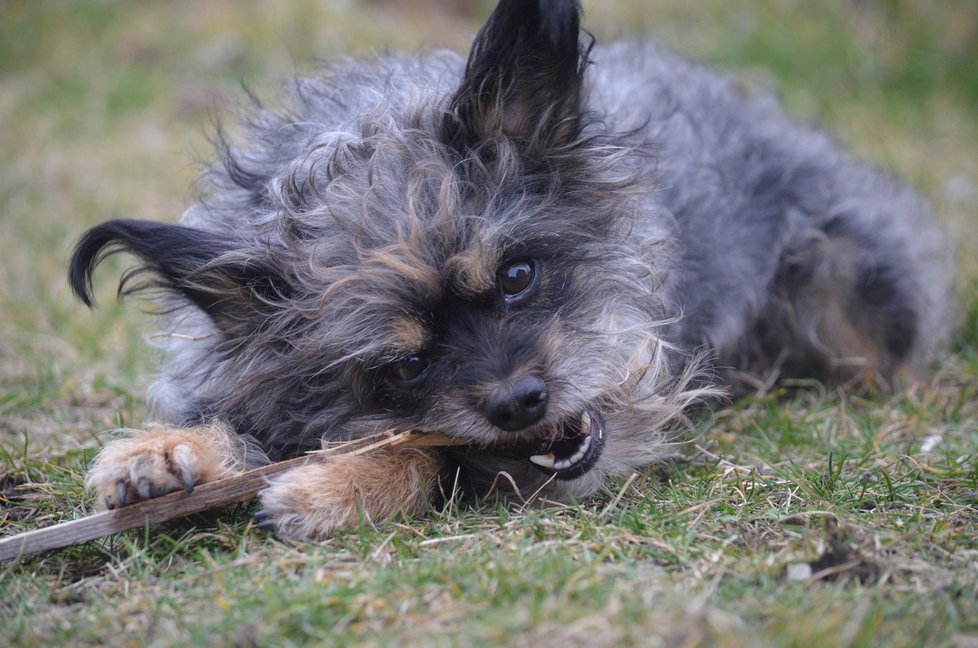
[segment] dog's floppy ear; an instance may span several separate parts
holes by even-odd
[[[92,275],[97,265],[110,255],[126,251],[139,258],[143,264],[125,273],[120,283],[119,296],[154,288],[171,291],[181,296],[206,313],[222,331],[230,335],[246,333],[266,320],[276,303],[287,299],[289,290],[285,275],[273,260],[267,247],[252,243],[250,248],[240,241],[234,241],[216,234],[191,228],[140,220],[110,220],[89,230],[77,243],[69,265],[69,283],[76,296],[88,306],[93,308]]]
[[[581,124],[581,100],[583,72],[587,62],[587,49],[579,43],[580,6],[576,0],[501,0],[485,26],[479,32],[472,46],[461,85],[452,99],[444,123],[445,140],[463,153],[477,147],[480,142],[500,136],[511,138],[529,155],[540,154],[549,148],[569,143],[577,137]]]

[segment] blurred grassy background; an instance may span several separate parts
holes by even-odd
[[[86,227],[113,216],[174,221],[191,200],[190,186],[202,161],[208,160],[215,116],[228,119],[243,100],[242,82],[262,97],[274,96],[280,78],[315,73],[317,59],[389,49],[416,51],[433,46],[463,50],[494,3],[486,0],[215,0],[139,2],[0,0],[0,469],[0,512],[0,535],[59,519],[81,505],[81,472],[105,429],[143,421],[142,396],[157,359],[143,341],[148,327],[136,304],[115,304],[113,283],[126,262],[116,259],[99,276],[100,311],[93,316],[70,297],[63,277],[71,244]],[[775,88],[798,119],[819,122],[862,156],[905,177],[932,201],[958,241],[965,322],[941,397],[969,403],[976,374],[978,244],[978,4],[973,0],[756,0],[748,4],[710,0],[585,0],[585,24],[600,40],[647,35],[747,80]],[[98,628],[79,618],[103,618],[87,608],[69,610],[77,577],[103,570],[103,554],[73,556],[88,567],[74,567],[58,558],[39,563],[40,584],[30,586],[32,569],[0,572],[0,600],[18,592],[16,636],[28,643],[79,635],[98,642]],[[702,613],[709,628],[729,628],[731,645],[743,645],[744,625],[767,618],[767,640],[798,645],[839,645],[849,618],[831,607],[831,597],[792,589],[794,609],[778,608],[783,592],[774,588],[758,594],[763,603],[731,618],[713,607]],[[746,435],[727,444],[732,461],[751,464],[755,427],[736,412],[718,419]],[[965,404],[954,410],[960,453],[973,463],[977,416]],[[706,588],[722,576],[703,555],[683,576]],[[14,489],[28,485],[37,497],[29,513],[11,514]],[[650,619],[626,603],[615,614],[636,624],[633,638],[642,638]],[[813,610],[825,611],[826,636],[794,626]],[[171,584],[160,573],[171,558],[156,556],[148,571],[161,579],[149,596],[163,597]],[[629,578],[609,568],[580,590],[606,596],[603,579]],[[890,402],[865,406],[880,425],[897,417]],[[927,410],[932,418],[914,426],[950,435],[943,413]],[[562,561],[576,555],[573,546],[552,565],[539,567],[575,581]],[[526,642],[548,643],[548,635],[533,632],[531,613],[521,635]],[[628,558],[632,541],[611,540],[612,551]],[[512,573],[507,591],[535,590]],[[370,555],[384,547],[384,536],[366,537]],[[792,426],[810,402],[803,399],[783,425]],[[927,638],[928,618],[906,621]],[[416,576],[423,581],[439,565],[422,563]],[[286,614],[293,591],[282,590],[279,613]],[[720,588],[719,598],[733,600],[745,590]],[[488,558],[476,552],[460,574]],[[814,466],[832,474],[831,455]],[[686,614],[667,597],[664,609]],[[682,646],[682,633],[662,641]],[[973,627],[958,617],[952,630]],[[498,622],[487,612],[483,630]],[[310,636],[288,625],[289,636]],[[585,603],[562,601],[573,611]],[[200,591],[210,601],[213,588]]]

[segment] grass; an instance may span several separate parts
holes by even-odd
[[[600,36],[644,34],[731,71],[747,82],[775,86],[798,118],[819,121],[863,156],[904,176],[929,197],[958,241],[961,266],[962,326],[947,356],[928,379],[895,394],[847,394],[810,385],[732,404],[705,418],[682,460],[616,483],[596,502],[539,510],[476,504],[431,511],[428,517],[360,528],[316,545],[288,546],[253,528],[247,505],[163,527],[136,531],[0,568],[0,634],[8,645],[291,645],[295,644],[771,646],[978,645],[978,397],[978,240],[975,205],[978,200],[978,11],[967,2],[900,1],[798,3],[782,0],[750,3],[587,1],[587,24]],[[134,304],[115,305],[111,286],[121,264],[102,272],[99,313],[91,316],[69,297],[62,274],[70,245],[84,228],[108,217],[133,216],[173,221],[187,204],[197,159],[207,159],[210,117],[233,112],[242,79],[260,94],[271,94],[278,78],[314,69],[314,57],[383,47],[416,50],[423,44],[461,49],[491,3],[473,0],[438,2],[287,3],[0,2],[0,262],[0,537],[85,514],[84,471],[108,429],[144,421],[143,393],[157,360],[142,339],[147,323]]]

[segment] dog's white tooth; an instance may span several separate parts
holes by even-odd
[[[581,445],[575,456],[579,455],[582,457],[587,452],[590,447],[591,443],[591,436],[587,436]]]
[[[590,436],[586,437],[584,441],[575,453],[570,457],[566,461],[571,464],[575,464],[579,462],[584,456],[588,450],[590,446],[591,440]]]
[[[565,469],[571,466],[573,462],[569,459],[563,460],[554,463],[552,467],[559,470]]]
[[[586,410],[582,413],[581,420],[581,433],[587,436],[590,432],[592,420],[590,414]]]
[[[552,454],[548,454],[546,455],[534,455],[529,458],[531,462],[542,467],[549,468],[555,468],[555,456]]]

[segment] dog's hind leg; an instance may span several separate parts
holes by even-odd
[[[923,358],[923,337],[932,332],[923,331],[928,299],[934,309],[946,310],[947,305],[933,286],[933,297],[918,283],[922,272],[910,255],[852,227],[852,223],[834,219],[821,227],[806,229],[796,234],[783,250],[777,271],[769,288],[769,301],[758,317],[742,348],[721,362],[747,370],[747,375],[783,378],[813,378],[832,383],[888,384]]]
[[[112,509],[159,496],[180,489],[191,491],[196,484],[212,481],[245,470],[246,446],[244,440],[236,436],[230,428],[216,424],[187,428],[159,427],[111,442],[101,451],[86,478],[86,486],[96,491],[96,507]]]
[[[335,531],[355,526],[362,521],[376,522],[398,514],[415,515],[423,512],[436,493],[442,466],[440,455],[435,449],[411,449],[381,450],[358,456],[338,456],[326,462],[310,464],[290,471],[274,479],[268,488],[260,494],[262,509],[257,515],[260,526],[274,530],[279,537],[302,541],[321,539]]]

